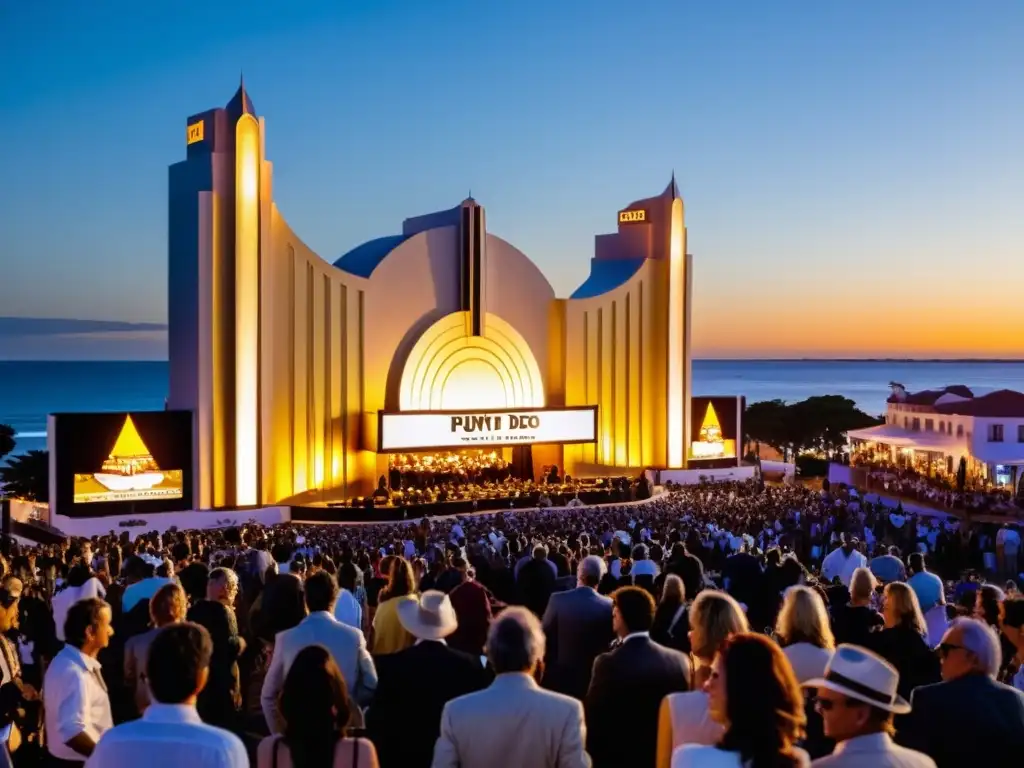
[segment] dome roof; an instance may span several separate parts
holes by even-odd
[[[408,238],[404,234],[377,238],[363,243],[349,251],[334,262],[335,267],[360,277],[369,278],[373,271],[384,259],[392,251]]]
[[[602,295],[622,285],[635,275],[645,262],[643,258],[631,259],[592,259],[590,274],[585,282],[577,288],[570,298],[575,299],[587,299]]]

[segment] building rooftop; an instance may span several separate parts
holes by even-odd
[[[935,408],[935,412],[956,415],[964,415],[987,418],[1024,418],[1024,393],[1006,389],[1000,389],[982,396],[956,402],[937,404]]]
[[[941,389],[931,390],[924,390],[912,393],[904,391],[901,396],[894,392],[886,401],[890,403],[904,403],[914,405],[935,405],[940,398],[947,394],[969,399],[974,398],[973,390],[964,385],[951,385]]]

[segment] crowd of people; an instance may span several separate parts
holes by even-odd
[[[897,496],[947,510],[956,510],[969,515],[993,514],[1014,517],[1024,514],[1024,506],[1011,489],[992,486],[979,478],[968,478],[963,489],[958,489],[956,475],[946,473],[930,475],[910,467],[902,467],[886,462],[873,462],[861,460],[854,463],[866,471],[865,490]]]
[[[501,483],[511,476],[511,467],[499,451],[464,450],[430,454],[394,454],[390,456],[388,484],[393,490],[423,488],[438,486],[458,486],[472,484]]]
[[[862,766],[1019,766],[1024,758],[1024,600],[1016,591],[1018,559],[1006,549],[1012,528],[907,514],[843,487],[824,490],[750,482],[670,488],[648,501],[608,506],[521,510],[393,524],[243,527],[70,539],[52,546],[13,545],[0,566],[0,758],[17,766],[339,768],[543,766]]]

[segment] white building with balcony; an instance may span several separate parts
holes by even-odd
[[[923,475],[956,477],[961,457],[966,461],[967,477],[971,485],[993,486],[1011,490],[1020,488],[1024,480],[1024,393],[1004,389],[977,396],[967,387],[961,385],[910,393],[900,384],[893,384],[893,394],[888,398],[885,424],[874,427],[850,431],[851,453],[856,459],[914,468]]]

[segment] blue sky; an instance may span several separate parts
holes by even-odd
[[[138,323],[166,321],[166,167],[183,157],[186,116],[228,102],[242,69],[257,111],[266,118],[277,203],[293,228],[329,261],[365,239],[398,231],[402,218],[455,205],[469,191],[488,209],[488,227],[533,257],[564,296],[585,279],[596,233],[612,230],[617,208],[663,189],[673,168],[686,201],[690,248],[696,259],[694,337],[698,354],[730,356],[815,355],[991,355],[1023,357],[1024,286],[1024,3],[1015,0],[866,2],[533,2],[300,2],[214,0],[206,3],[53,0],[4,4],[0,18],[0,316],[68,318]],[[0,356],[31,349],[27,342],[0,344]]]

